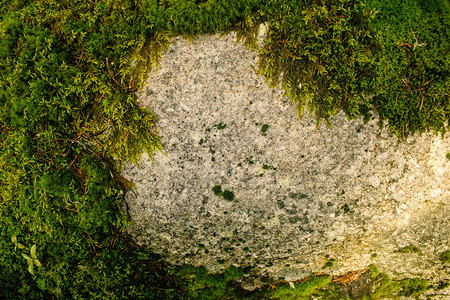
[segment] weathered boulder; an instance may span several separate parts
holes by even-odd
[[[157,113],[159,130],[165,153],[157,153],[151,161],[146,155],[138,167],[127,164],[122,175],[135,183],[135,189],[125,195],[129,214],[134,222],[127,231],[140,244],[147,245],[174,263],[204,265],[212,272],[218,272],[231,264],[254,267],[253,274],[296,280],[315,272],[338,274],[365,268],[373,262],[383,271],[397,277],[419,277],[439,281],[449,277],[449,268],[439,258],[439,254],[449,249],[450,183],[450,161],[445,157],[450,148],[450,137],[442,139],[429,133],[414,136],[401,143],[385,130],[380,133],[375,119],[366,124],[359,118],[350,122],[341,113],[333,119],[331,129],[323,124],[317,129],[313,118],[305,116],[299,120],[294,105],[285,98],[281,90],[269,88],[255,72],[258,54],[235,44],[235,37],[231,34],[223,36],[203,36],[190,42],[182,38],[175,39],[163,58],[159,71],[151,75],[140,96],[140,104]],[[247,285],[250,289],[254,283],[249,279]]]

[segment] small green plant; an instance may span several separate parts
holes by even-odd
[[[34,272],[34,266],[40,267],[42,266],[38,259],[37,260],[36,249],[36,244],[34,244],[30,249],[30,256],[26,255],[27,254],[22,253],[22,256],[26,259],[28,266],[28,270],[30,274],[35,275]]]
[[[14,234],[11,238],[11,240],[14,244],[15,246],[14,250],[16,251],[18,249],[24,249],[25,247],[25,246],[19,243],[18,244],[17,238]]]

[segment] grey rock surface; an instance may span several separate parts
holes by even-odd
[[[127,230],[137,243],[149,246],[172,262],[206,266],[212,272],[218,272],[230,265],[253,266],[253,274],[296,280],[315,272],[325,272],[335,275],[365,268],[373,262],[384,272],[398,278],[409,277],[429,278],[433,281],[449,280],[449,266],[439,261],[439,254],[449,249],[450,183],[450,162],[445,156],[450,150],[450,137],[442,139],[431,134],[416,135],[401,143],[385,131],[380,132],[375,119],[365,125],[360,118],[349,122],[341,113],[333,119],[331,128],[322,125],[317,129],[313,118],[305,116],[299,120],[294,105],[285,98],[281,90],[269,88],[255,72],[258,54],[236,45],[233,33],[223,36],[202,36],[190,42],[182,38],[176,38],[165,55],[158,72],[151,75],[140,96],[140,104],[155,112],[160,119],[157,123],[165,154],[157,153],[152,160],[145,156],[138,166],[126,165],[122,175],[135,183],[135,189],[126,195],[129,213],[134,222]],[[234,193],[235,199],[228,201],[211,190],[217,185]],[[259,283],[250,277],[242,284],[250,289]],[[402,253],[397,250],[413,245],[418,251]],[[335,260],[332,268],[322,269],[330,258]]]

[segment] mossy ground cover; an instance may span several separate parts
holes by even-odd
[[[178,275],[177,270],[149,251],[130,242],[122,231],[129,220],[117,208],[130,184],[118,174],[124,160],[136,162],[144,149],[149,155],[161,149],[155,125],[156,115],[137,104],[136,94],[150,71],[156,67],[171,38],[180,35],[192,38],[199,34],[236,31],[239,40],[260,53],[259,70],[274,85],[280,82],[302,115],[304,108],[315,113],[318,122],[327,121],[340,110],[344,111],[350,119],[362,114],[367,119],[376,112],[398,138],[427,130],[445,134],[450,116],[449,90],[449,1],[386,1],[308,0],[208,0],[200,1],[178,0],[0,0],[0,282],[0,298],[79,298],[190,298],[198,287],[192,279]],[[257,47],[257,30],[263,22],[267,27],[267,37],[262,48]]]
[[[345,299],[349,300],[356,299],[396,299],[403,296],[410,297],[415,297],[431,288],[427,280],[418,278],[408,278],[400,280],[396,280],[381,272],[373,264],[364,270],[350,272],[341,276],[332,277],[325,274],[314,274],[301,280],[290,282],[280,280],[274,281],[267,279],[265,284],[258,289],[251,292],[243,290],[238,283],[252,268],[239,268],[232,266],[228,267],[223,274],[209,274],[204,267],[194,267],[187,265],[181,269],[179,274],[193,279],[196,284],[196,298],[201,299],[301,299],[307,300],[312,299],[338,300]]]

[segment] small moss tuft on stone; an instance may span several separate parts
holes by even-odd
[[[420,253],[420,249],[413,245],[408,245],[410,246],[407,246],[395,251],[395,253]]]
[[[235,196],[233,192],[228,190],[225,190],[222,194],[223,198],[228,201],[233,201],[235,198]]]
[[[217,129],[220,130],[225,129],[227,125],[221,122],[218,124],[217,125]]]
[[[271,125],[265,124],[263,124],[261,128],[261,132],[264,136],[268,130],[270,126]]]
[[[222,193],[222,187],[219,185],[215,185],[212,189],[212,190],[216,196],[218,196],[222,195],[223,191]]]
[[[450,250],[448,250],[443,252],[442,252],[439,257],[440,260],[445,263],[450,263]]]

